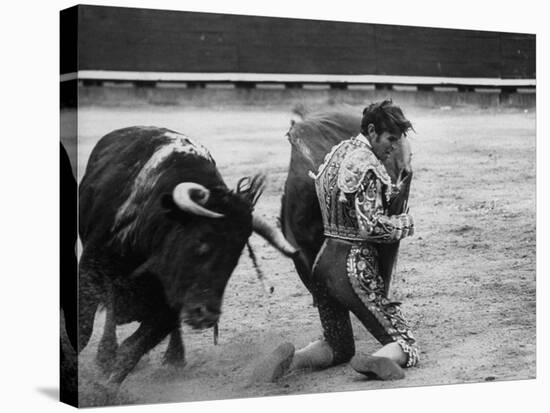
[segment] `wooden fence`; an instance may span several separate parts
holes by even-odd
[[[373,84],[382,88],[397,84],[414,84],[426,89],[443,84],[467,88],[473,85],[511,88],[535,85],[535,35],[511,33],[293,19],[97,6],[77,6],[61,11],[61,79],[79,78],[91,84],[107,81],[129,81],[153,84],[158,81],[178,81],[201,87],[208,82],[230,82],[240,87],[253,87],[260,83],[284,83],[290,87],[310,83],[325,83],[337,88],[346,88],[348,84]]]

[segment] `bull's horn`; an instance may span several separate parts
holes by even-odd
[[[210,195],[210,191],[202,185],[192,182],[184,182],[177,185],[174,189],[172,194],[175,204],[182,210],[191,214],[213,218],[221,218],[225,215],[205,209],[203,206],[208,200]],[[191,197],[191,195],[194,191],[196,194],[197,201],[194,201]]]
[[[287,256],[291,257],[295,255],[297,251],[286,239],[280,229],[270,224],[262,218],[253,214],[252,225],[254,231],[265,239],[281,252]]]

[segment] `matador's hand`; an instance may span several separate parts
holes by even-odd
[[[414,233],[414,222],[412,216],[408,214],[399,214],[401,215],[383,216],[379,217],[379,224],[384,228],[392,241],[398,241],[408,236],[412,236]]]

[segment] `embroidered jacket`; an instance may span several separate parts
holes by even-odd
[[[325,235],[332,237],[355,241],[366,241],[382,243],[389,243],[398,241],[414,233],[414,224],[411,216],[407,214],[394,215],[388,216],[386,210],[392,194],[392,185],[391,180],[384,166],[373,152],[367,139],[361,134],[335,146],[325,158],[324,162],[319,168],[317,175],[311,174],[315,181],[315,185],[323,219]]]

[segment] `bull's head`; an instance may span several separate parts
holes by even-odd
[[[401,138],[398,144],[384,163],[387,171],[397,192],[397,196],[393,197],[388,211],[393,214],[399,214],[406,211],[412,176],[412,150],[408,138]]]
[[[237,264],[242,251],[253,230],[262,236],[283,253],[290,256],[297,252],[286,240],[279,229],[253,214],[253,208],[264,188],[264,177],[258,175],[252,178],[243,178],[233,192],[224,187],[217,187],[209,189],[200,184],[189,182],[180,183],[174,189],[169,199],[163,199],[163,205],[173,226],[160,251],[161,257],[158,262],[162,263],[157,273],[162,281],[168,303],[173,309],[181,309],[182,319],[194,328],[207,328],[213,326],[220,316],[223,294],[230,276]]]
[[[406,178],[412,173],[412,168],[411,164],[412,158],[412,150],[408,138],[402,138],[384,163],[387,171],[395,185],[401,185]]]

